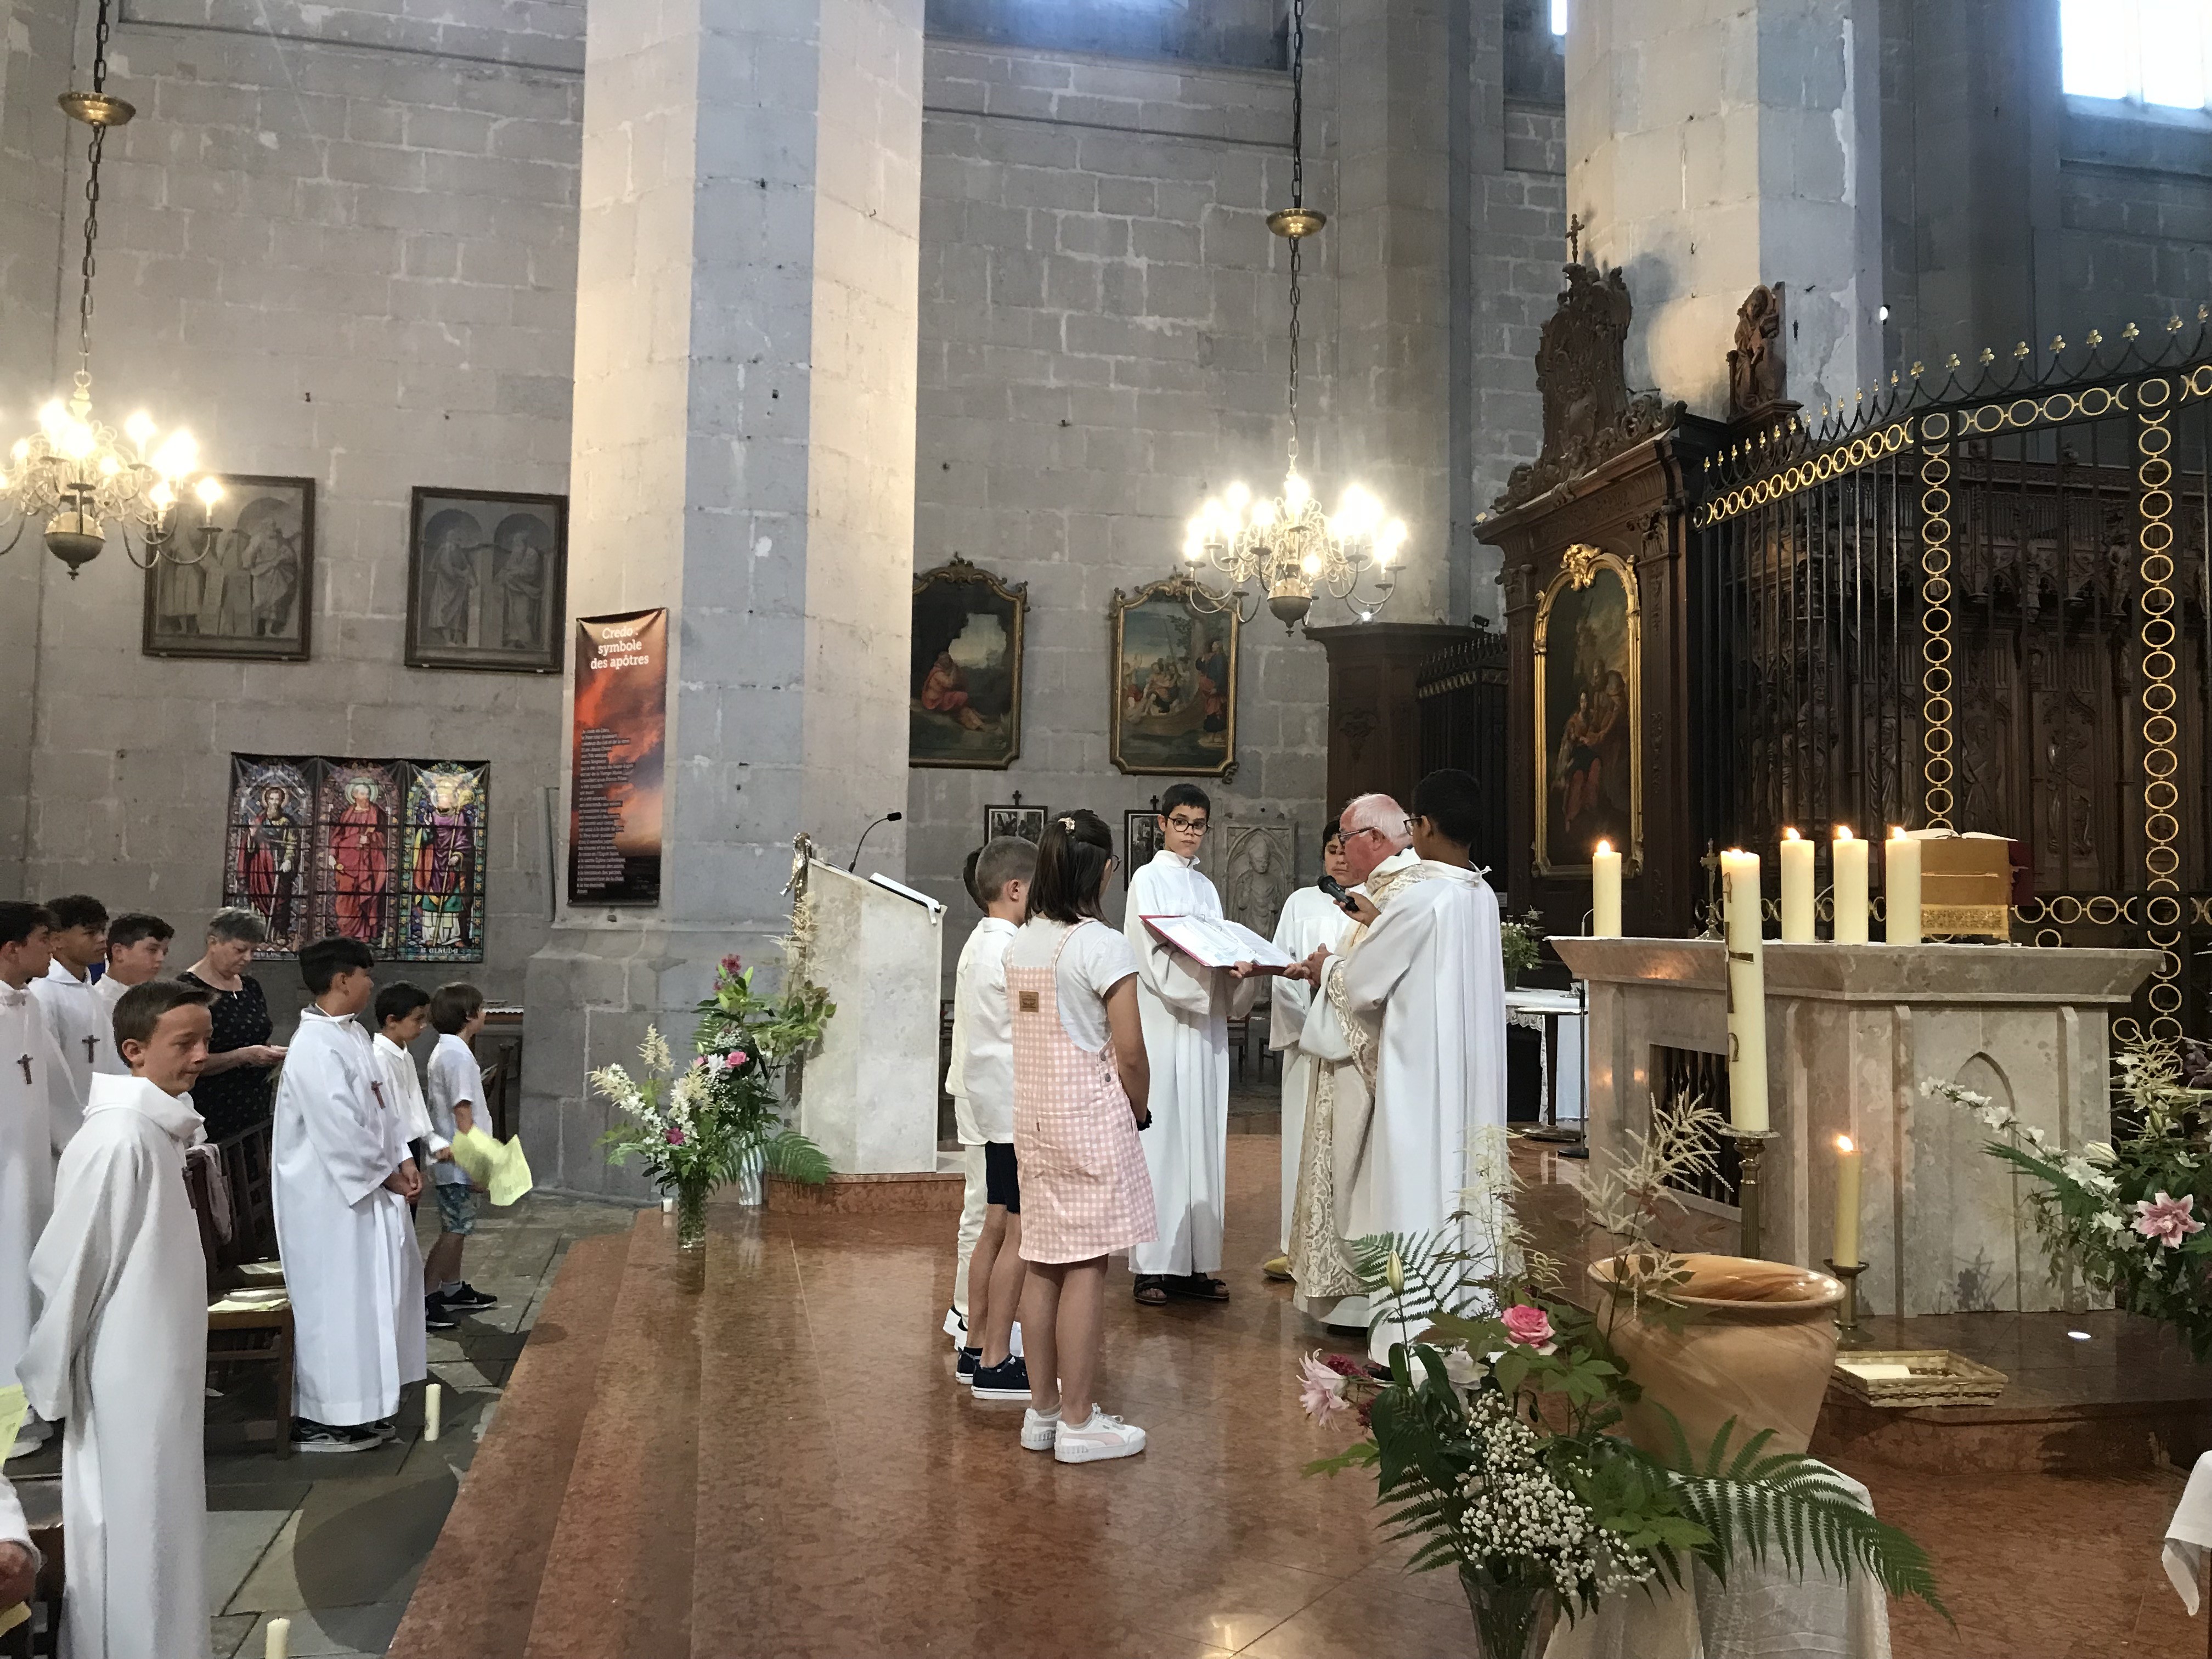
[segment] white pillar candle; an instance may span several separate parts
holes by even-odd
[[[1921,852],[1919,843],[1901,827],[1895,827],[1885,846],[1886,940],[1891,945],[1916,945],[1922,942]]]
[[[1863,1156],[1850,1136],[1837,1136],[1836,1206],[1832,1259],[1838,1267],[1859,1265],[1859,1223]]]
[[[1869,843],[1854,836],[1849,827],[1838,827],[1833,851],[1834,941],[1839,944],[1866,944],[1869,940]]]
[[[1784,829],[1779,848],[1781,939],[1784,942],[1805,943],[1815,940],[1815,885],[1814,843],[1801,838],[1795,829]]]
[[[441,1437],[442,1423],[442,1389],[441,1384],[433,1382],[427,1384],[424,1395],[424,1440],[435,1443]]]
[[[1760,889],[1760,861],[1757,854],[1733,849],[1723,854],[1727,971],[1730,1121],[1736,1129],[1764,1133],[1769,1127],[1763,976],[1763,929]]]
[[[1593,911],[1590,936],[1594,938],[1620,938],[1622,934],[1621,906],[1622,856],[1604,840],[1596,843],[1592,854]]]
[[[289,1642],[290,1620],[282,1617],[272,1619],[266,1629],[264,1652],[265,1659],[289,1659]]]

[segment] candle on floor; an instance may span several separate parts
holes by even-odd
[[[1856,838],[1847,826],[1838,826],[1833,852],[1834,942],[1863,945],[1869,942],[1869,842]]]
[[[424,1440],[435,1443],[441,1437],[442,1417],[442,1389],[441,1384],[433,1382],[427,1384],[424,1395]]]
[[[1622,935],[1621,905],[1622,854],[1612,849],[1608,842],[1601,840],[1596,843],[1592,854],[1593,917],[1589,936],[1595,938],[1618,938]]]
[[[284,1618],[272,1619],[266,1630],[264,1653],[265,1659],[289,1659],[289,1637],[291,1621]]]
[[[1793,827],[1784,830],[1779,852],[1781,939],[1787,943],[1814,942],[1815,885],[1814,843],[1802,838]]]
[[[1728,1004],[1729,1066],[1731,1125],[1740,1130],[1761,1133],[1769,1128],[1763,975],[1763,926],[1760,885],[1760,861],[1757,854],[1733,849],[1723,854]]]
[[[1836,1205],[1832,1259],[1838,1267],[1859,1266],[1859,1221],[1863,1155],[1850,1135],[1836,1136],[1838,1158],[1836,1171]]]
[[[1886,940],[1891,945],[1915,945],[1922,942],[1921,850],[1918,843],[1900,826],[1893,828],[1891,837],[1885,844]]]

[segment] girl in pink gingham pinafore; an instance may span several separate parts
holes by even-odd
[[[1084,1261],[1120,1252],[1157,1236],[1154,1199],[1128,1097],[1121,1085],[1109,1047],[1092,1053],[1078,1046],[1067,1035],[1057,1007],[1059,958],[1077,930],[1070,928],[1046,968],[1007,968],[1007,994],[1013,1015],[1014,1140],[1021,1176],[1024,1214],[1020,1252],[1025,1261],[1049,1264]]]

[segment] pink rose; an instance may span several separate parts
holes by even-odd
[[[696,1056],[692,1064],[694,1068],[702,1068],[707,1066],[708,1062],[704,1055]]]
[[[665,1139],[667,1145],[673,1146],[680,1146],[685,1144],[682,1132],[678,1129],[672,1127],[665,1133]]]
[[[1307,1415],[1324,1426],[1350,1408],[1344,1396],[1346,1383],[1344,1376],[1321,1360],[1318,1349],[1301,1358],[1300,1365],[1301,1404]]]
[[[2203,1231],[2204,1224],[2192,1218],[2193,1194],[2185,1194],[2177,1200],[2160,1190],[2154,1200],[2138,1200],[2133,1228],[2144,1237],[2159,1239],[2168,1249],[2179,1248],[2186,1236]]]
[[[747,1062],[749,1057],[744,1051],[732,1051],[725,1057],[724,1065],[726,1069],[737,1069]]]
[[[1553,1327],[1547,1313],[1540,1308],[1528,1304],[1517,1304],[1505,1310],[1499,1317],[1508,1334],[1516,1343],[1530,1347],[1540,1354],[1550,1354],[1555,1348]]]

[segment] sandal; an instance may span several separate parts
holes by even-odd
[[[1165,1282],[1168,1295],[1188,1299],[1224,1304],[1230,1299],[1230,1290],[1222,1280],[1205,1274],[1195,1273],[1170,1279]]]
[[[1167,1275],[1137,1275],[1133,1294],[1135,1302],[1146,1306],[1163,1306],[1169,1301],[1170,1282]]]

